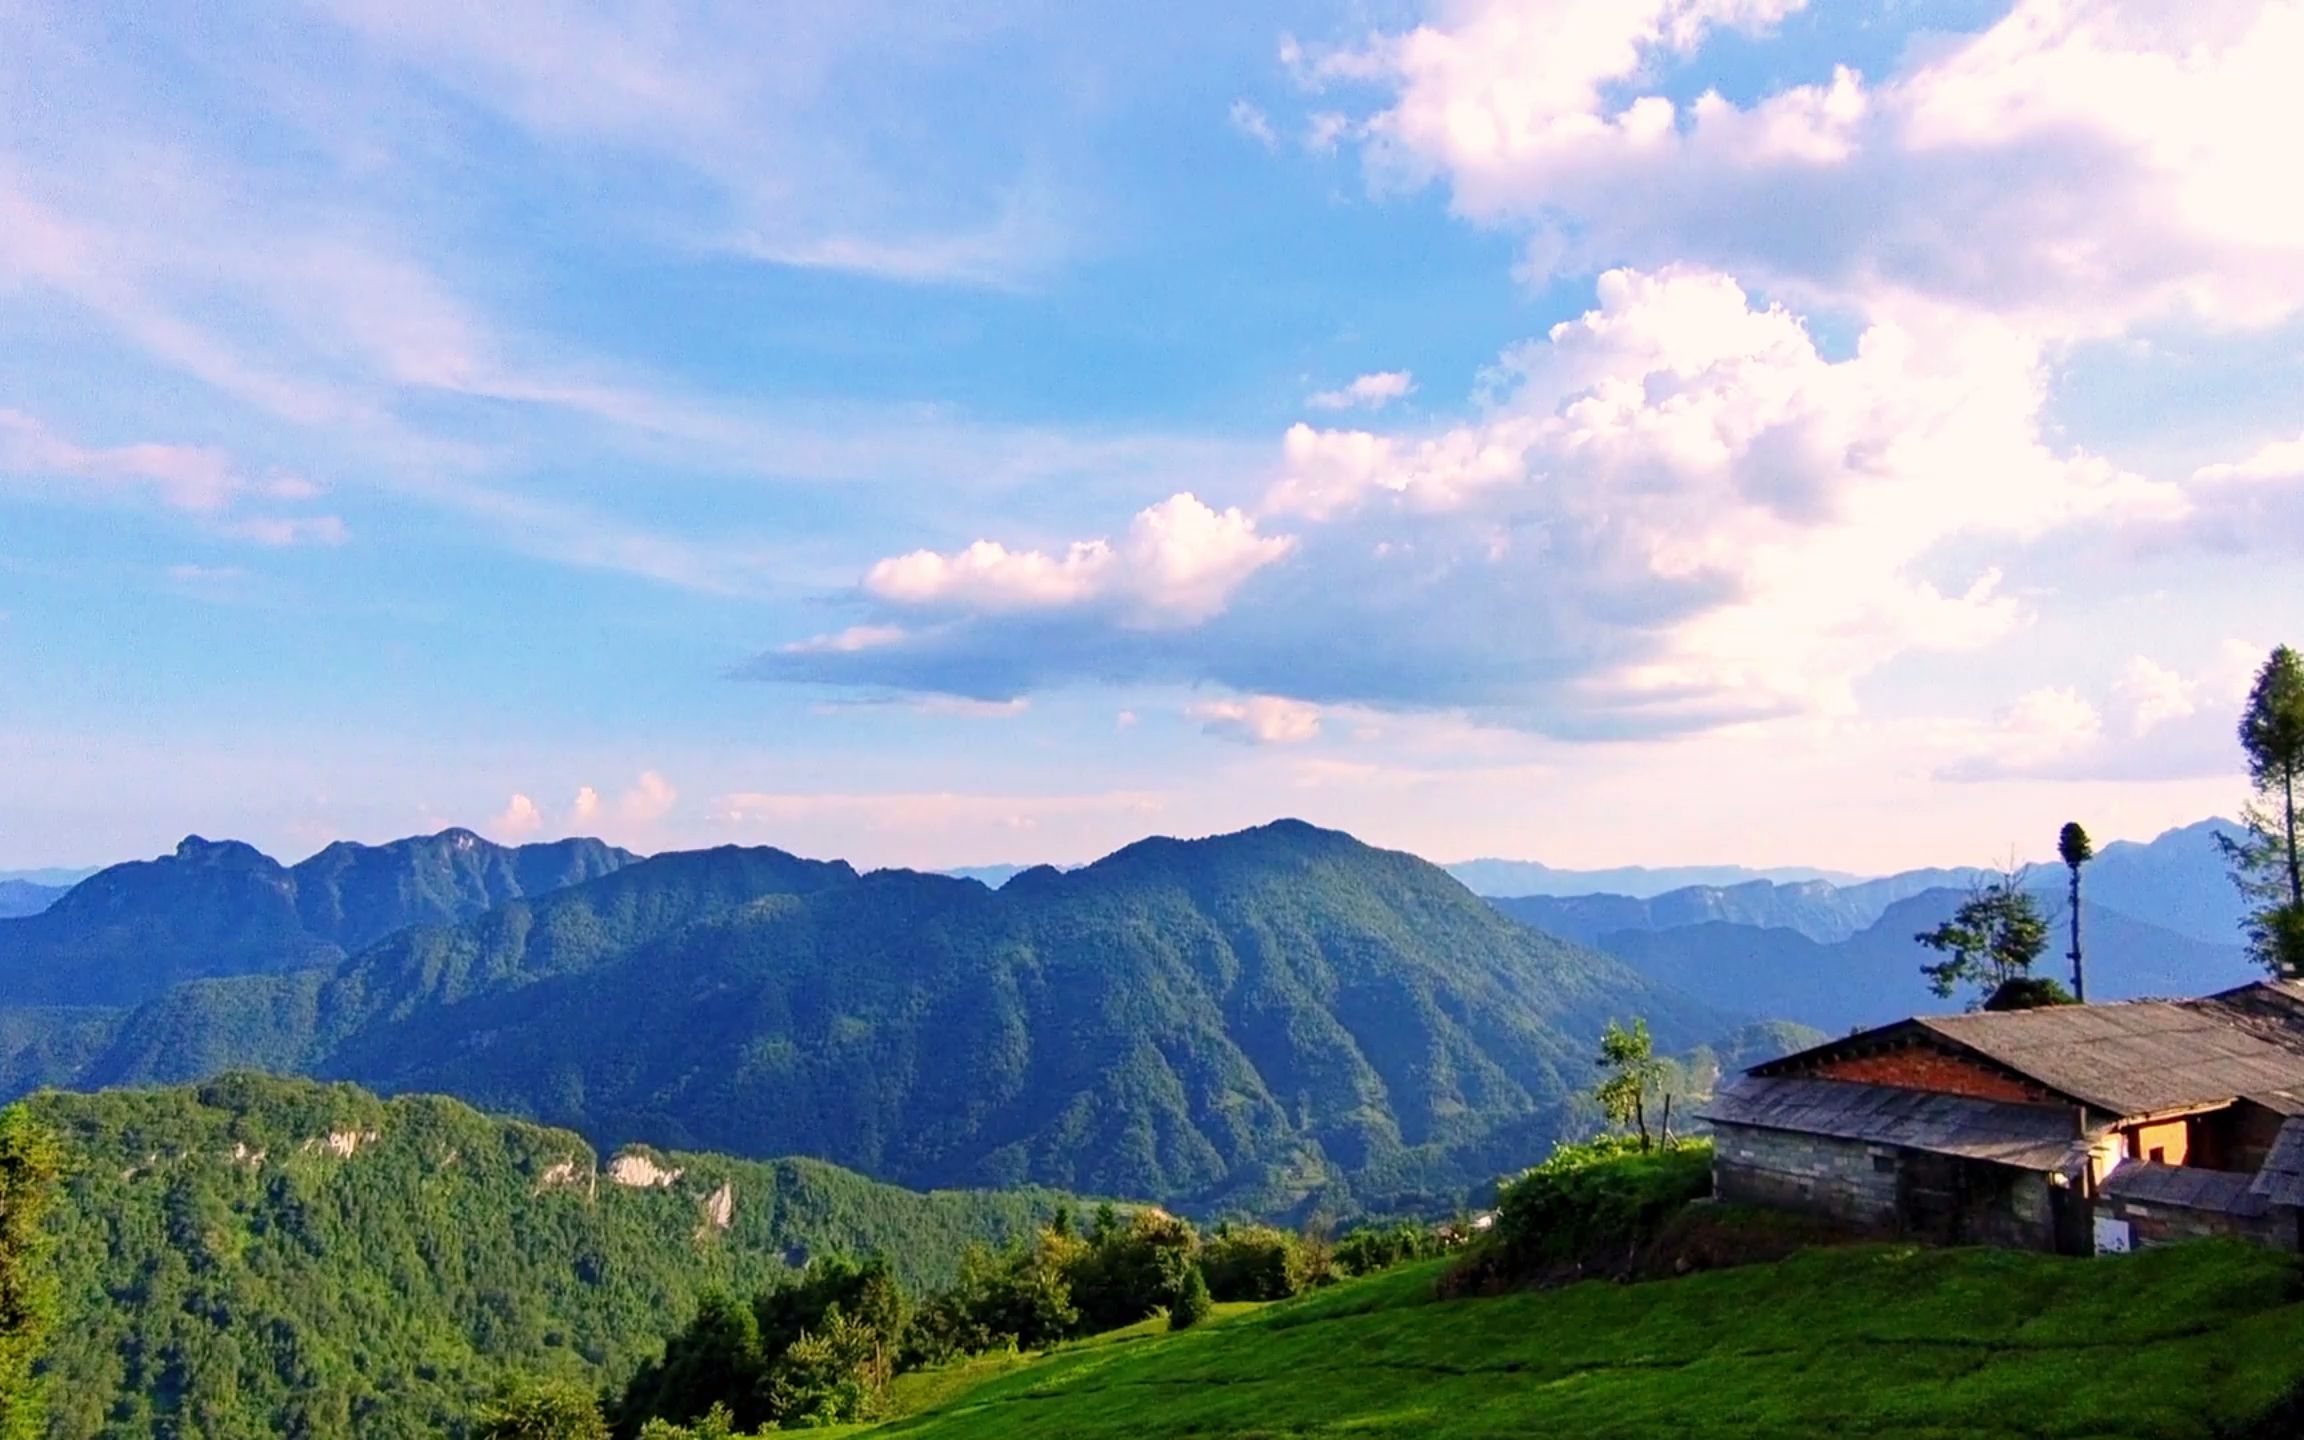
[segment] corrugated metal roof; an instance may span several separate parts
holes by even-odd
[[[2120,1114],[2142,1114],[2228,1101],[2244,1094],[2304,1086],[2304,1034],[2278,1044],[2257,1029],[2235,1023],[2232,1006],[2219,996],[2203,1002],[2150,1001],[1918,1018],[1917,1025],[2061,1093]]]
[[[1837,1052],[1917,1032],[1975,1054],[2065,1096],[2117,1115],[2130,1116],[2209,1106],[2250,1095],[2287,1114],[2304,1105],[2304,983],[2272,980],[2190,1001],[2146,1001],[1920,1017],[1828,1043],[1758,1068],[1765,1073],[1782,1074]]]
[[[2076,1135],[2075,1111],[2055,1106],[2019,1105],[1935,1092],[1805,1077],[1766,1077],[1747,1074],[1723,1085],[1699,1113],[1713,1123],[1812,1133],[1976,1159],[2039,1171],[2057,1171],[2075,1162],[2083,1144]]]
[[[2138,1203],[2155,1204],[2243,1216],[2261,1216],[2269,1206],[2266,1198],[2253,1192],[2251,1175],[2135,1160],[2126,1160],[2102,1181],[2102,1195]]]
[[[2270,1205],[2304,1206],[2304,1118],[2292,1118],[2284,1122],[2261,1168],[2250,1187],[2252,1192]]]

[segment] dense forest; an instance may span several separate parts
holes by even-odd
[[[1147,1199],[1209,1215],[1235,1209],[1273,1215],[1445,1206],[1574,1128],[1591,1039],[1611,1016],[1647,1015],[1662,1049],[1679,1050],[1726,1035],[1736,1019],[1676,996],[1612,959],[1513,924],[1429,863],[1293,821],[1203,841],[1144,840],[1079,871],[1028,870],[994,892],[974,882],[894,870],[866,875],[764,849],[668,853],[540,898],[515,900],[457,926],[410,928],[340,965],[182,985],[112,1026],[93,1056],[54,1080],[79,1086],[181,1080],[240,1065],[347,1079],[384,1091],[436,1091],[577,1130],[606,1146],[633,1139],[750,1154],[810,1154],[909,1186],[1038,1184]]]
[[[955,1278],[969,1249],[1035,1233],[1063,1201],[1045,1191],[909,1193],[813,1161],[748,1162],[720,1156],[629,1150],[606,1160],[570,1132],[489,1117],[453,1100],[421,1095],[384,1100],[347,1085],[232,1074],[190,1088],[33,1097],[20,1111],[59,1142],[66,1177],[52,1221],[57,1314],[47,1360],[47,1435],[62,1440],[102,1437],[419,1437],[459,1426],[510,1373],[560,1379],[588,1390],[627,1379],[710,1292],[751,1293],[832,1254],[884,1255],[894,1281],[917,1291]]]

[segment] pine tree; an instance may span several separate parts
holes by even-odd
[[[2257,674],[2237,730],[2256,798],[2242,812],[2244,835],[2218,837],[2239,888],[2250,904],[2246,930],[2252,955],[2276,975],[2304,975],[2304,854],[2299,854],[2298,791],[2304,788],[2304,662],[2290,646],[2275,647]]]
[[[2059,854],[2069,873],[2070,960],[2072,969],[2072,987],[2074,998],[2082,1004],[2086,999],[2081,937],[2081,870],[2094,856],[2092,841],[2083,827],[2078,822],[2069,822],[2063,826],[2059,836]]]
[[[1204,1321],[1213,1312],[1213,1300],[1205,1278],[1199,1266],[1195,1264],[1188,1272],[1178,1295],[1170,1310],[1169,1325],[1170,1330],[1184,1330]]]

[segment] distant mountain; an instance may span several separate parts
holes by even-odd
[[[1623,930],[1596,936],[1594,944],[1661,984],[1719,1007],[1788,1018],[1831,1032],[1959,1006],[1931,994],[1918,969],[1937,957],[1914,939],[1949,916],[1967,894],[1962,890],[1934,890],[1896,902],[1873,925],[1845,940],[1823,944],[1789,929],[1712,922],[1657,930]],[[2209,944],[2085,902],[2083,920],[2090,999],[2103,1000],[2200,994],[2262,977],[2238,947]],[[2037,971],[2062,978],[2066,972],[2061,946],[2052,944]]]
[[[1400,1202],[1458,1193],[1543,1153],[1590,1077],[1593,1041],[1609,1018],[1645,1015],[1666,1050],[1725,1035],[1735,1019],[1671,993],[1610,958],[1511,923],[1430,864],[1293,821],[1203,841],[1147,840],[1069,874],[1038,866],[995,891],[967,881],[897,870],[866,875],[761,849],[668,854],[453,927],[406,931],[341,966],[184,985],[137,1011],[76,1078],[82,1084],[177,1078],[248,1063],[356,1080],[384,1090],[437,1090],[578,1129],[605,1144],[635,1138],[754,1154],[809,1153],[907,1185],[1003,1185],[1026,1181],[1213,1210]]]
[[[1000,1243],[1045,1221],[1063,1197],[1044,1191],[912,1193],[810,1160],[755,1161],[641,1149],[605,1157],[572,1133],[496,1118],[435,1095],[382,1100],[351,1087],[237,1074],[191,1088],[36,1096],[30,1108],[65,1144],[69,1181],[53,1229],[60,1311],[47,1358],[50,1440],[137,1436],[301,1436],[311,1440],[408,1440],[456,1433],[498,1379],[517,1372],[562,1374],[590,1388],[621,1384],[714,1286],[747,1294],[819,1253],[882,1253],[911,1287],[948,1282],[969,1242]]]
[[[1731,886],[1690,886],[1651,896],[1617,893],[1515,896],[1492,891],[1499,909],[1546,932],[1587,943],[1616,931],[1669,929],[1715,922],[1792,930],[1821,943],[1848,939],[1876,923],[1893,904],[1938,889],[1964,889],[1996,872],[1974,868],[1913,870],[1878,879],[1848,883],[1751,881]],[[2231,828],[2229,822],[2210,820],[2164,833],[2152,841],[2108,843],[2083,874],[2088,902],[2189,938],[2220,946],[2235,943],[2242,912],[2215,838]],[[2068,872],[2054,860],[2032,865],[2027,884],[2049,900],[2052,913],[2062,913]]]
[[[1729,887],[1760,881],[1794,884],[1819,880],[1837,884],[1855,882],[1860,878],[1848,873],[1803,867],[1756,869],[1732,865],[1649,868],[1636,866],[1594,870],[1557,869],[1532,860],[1476,859],[1448,864],[1444,868],[1474,893],[1489,897],[1615,895],[1643,898],[1694,886]]]
[[[98,872],[102,867],[46,867],[29,869],[0,870],[0,882],[21,881],[50,888],[65,889]]]
[[[1016,875],[1037,867],[1023,864],[993,864],[989,865],[955,867],[936,872],[956,878],[974,880],[993,889],[998,889]]]
[[[40,914],[64,894],[67,887],[41,884],[26,880],[0,878],[0,920]]]
[[[293,867],[284,866],[243,843],[188,837],[168,857],[113,866],[84,880],[39,913],[0,922],[0,1006],[129,1004],[158,995],[173,983],[199,978],[274,973],[335,962],[406,926],[456,923],[515,898],[545,893],[616,870],[636,857],[595,840],[579,839],[509,848],[454,829],[375,846],[338,842]]]

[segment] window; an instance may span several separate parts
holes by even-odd
[[[2158,1164],[2165,1163],[2166,1152],[2164,1147],[2153,1147],[2149,1152],[2147,1157],[2150,1162]]]
[[[1893,1155],[1883,1154],[1875,1154],[1871,1157],[1873,1168],[1876,1173],[1890,1173],[1896,1169],[1896,1163]]]

